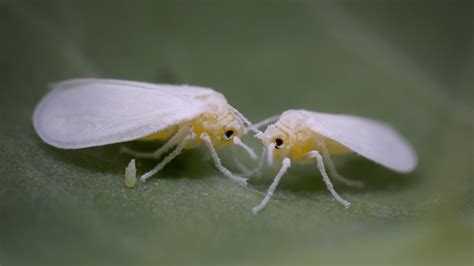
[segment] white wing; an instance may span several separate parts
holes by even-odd
[[[355,152],[386,167],[399,172],[410,172],[417,166],[417,157],[415,152],[411,146],[398,132],[388,125],[377,121],[361,117],[347,115],[329,114],[306,111],[302,111],[308,118],[307,122],[310,129],[343,145],[349,148]]]
[[[72,149],[96,146],[134,140],[164,129],[168,127],[194,118],[202,113],[204,109],[203,103],[194,97],[205,94],[217,93],[210,89],[186,86],[162,85],[129,81],[93,79],[76,79],[61,82],[53,85],[53,90],[43,98],[36,108],[33,117],[33,121],[35,129],[39,135],[46,143],[59,148]]]
[[[53,84],[56,88],[58,85],[65,86],[77,86],[75,87],[84,86],[88,86],[91,84],[104,84],[125,86],[134,87],[145,89],[159,90],[163,92],[171,93],[180,97],[184,96],[195,97],[212,94],[216,94],[217,92],[211,89],[207,88],[185,85],[158,84],[151,83],[147,82],[131,81],[127,80],[105,79],[87,78],[82,78],[78,79],[72,79],[61,82],[57,84]]]

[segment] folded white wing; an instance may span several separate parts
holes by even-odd
[[[347,147],[357,153],[386,167],[399,172],[410,172],[417,166],[417,157],[415,152],[411,146],[398,132],[388,125],[377,121],[366,118],[348,115],[330,114],[321,113],[306,111],[302,111],[308,118],[307,122],[310,129]]]
[[[195,97],[216,92],[210,89],[186,86],[162,85],[130,81],[95,79],[76,79],[61,82],[53,85],[53,90],[43,98],[34,111],[33,121],[35,129],[41,138],[47,143],[58,148],[73,149],[104,145],[138,139],[166,128],[194,118],[202,113],[204,109],[203,103]]]

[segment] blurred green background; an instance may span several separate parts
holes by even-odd
[[[23,264],[310,264],[473,264],[474,203],[473,199],[474,9],[472,1],[263,1],[198,1],[2,1],[0,5],[1,52],[0,124],[0,265]],[[268,208],[256,217],[249,210],[260,201],[277,169],[267,168],[262,179],[252,181],[249,188],[241,187],[220,175],[206,158],[204,149],[186,152],[154,179],[132,190],[124,188],[123,171],[130,157],[119,154],[120,145],[72,151],[60,150],[47,146],[35,134],[30,117],[36,104],[45,93],[49,82],[84,76],[189,84],[212,87],[224,94],[232,104],[254,121],[295,107],[317,111],[355,114],[383,120],[395,126],[411,141],[419,155],[419,168],[409,175],[397,174],[356,156],[335,159],[341,174],[366,182],[365,190],[335,185],[342,196],[353,203],[347,211],[335,202],[324,186],[314,165],[294,167],[283,180]],[[154,166],[155,161],[138,161],[140,174]],[[221,150],[225,165],[235,170],[226,150]],[[158,144],[131,143],[135,147],[152,150]],[[259,149],[258,142],[249,137],[244,140]]]

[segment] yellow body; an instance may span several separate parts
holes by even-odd
[[[276,123],[268,127],[264,134],[263,139],[264,145],[275,145],[276,139],[280,139],[283,141],[283,145],[278,148],[273,148],[273,153],[276,158],[281,159],[285,157],[291,157],[295,162],[303,164],[307,162],[307,156],[308,152],[319,149],[317,142],[322,140],[326,145],[328,152],[332,155],[343,155],[351,153],[350,149],[335,141],[321,135],[306,127],[305,123],[298,123],[289,125],[284,123],[284,121],[279,121]]]
[[[306,163],[306,156],[309,152],[318,148],[317,146],[318,140],[322,140],[326,145],[328,152],[332,155],[343,155],[348,154],[352,151],[344,146],[332,140],[318,134],[314,132],[308,131],[303,132],[298,132],[297,138],[287,138],[285,146],[289,148],[275,149],[274,152],[275,156],[280,159],[289,155],[293,158],[292,159],[298,163]]]
[[[196,136],[197,137],[186,145],[186,149],[194,148],[202,143],[200,136],[202,133],[206,133],[210,136],[214,146],[219,148],[228,144],[233,143],[223,137],[227,130],[231,130],[234,132],[233,136],[237,136],[239,137],[243,135],[243,125],[239,119],[231,112],[223,113],[215,113],[207,112],[209,113],[204,113],[197,117],[189,121],[184,122],[180,124],[171,126],[160,131],[138,139],[141,141],[165,141],[172,137],[180,128],[191,125]]]
[[[163,141],[168,139],[178,130],[178,126],[176,124],[165,129],[147,136],[140,138],[139,141]]]

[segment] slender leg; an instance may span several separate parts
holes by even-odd
[[[350,206],[350,202],[347,201],[341,198],[338,193],[334,190],[333,185],[330,180],[325,170],[323,159],[319,152],[317,151],[312,151],[308,153],[308,157],[311,158],[316,158],[318,168],[329,191],[337,201],[344,205],[346,209]]]
[[[241,173],[240,175],[245,176],[247,177],[249,174],[251,170],[246,167],[243,163],[239,161],[236,151],[235,146],[232,146],[232,158],[234,163],[237,167]]]
[[[276,144],[272,142],[272,143],[269,144],[267,148],[266,146],[267,153],[266,151],[267,157],[267,164],[269,165],[273,165],[273,158],[274,160],[273,150],[275,145]]]
[[[209,135],[206,133],[202,133],[200,137],[204,142],[207,146],[212,157],[215,165],[218,170],[223,174],[232,180],[233,180],[244,186],[248,185],[247,184],[247,178],[240,177],[233,174],[226,168],[223,166],[213,145]]]
[[[264,146],[261,153],[259,162],[256,168],[252,170],[251,171],[249,176],[255,175],[259,177],[261,175],[261,171],[264,163],[266,154],[267,152]]]
[[[234,138],[233,136],[233,141],[235,145],[242,147],[249,155],[252,159],[256,160],[257,158],[257,156],[253,150],[242,142],[241,139],[235,136]]]
[[[320,149],[325,162],[326,162],[328,170],[332,178],[348,186],[356,187],[358,188],[362,188],[364,187],[364,183],[360,181],[352,180],[346,178],[338,173],[331,159],[325,143],[324,142],[324,141],[319,140],[317,144],[317,145]]]
[[[262,151],[259,162],[255,168],[251,170],[247,168],[244,164],[239,161],[236,155],[236,151],[234,147],[233,146],[232,152],[233,152],[232,156],[234,163],[241,172],[240,176],[246,177],[250,177],[254,175],[259,176],[264,163],[266,152],[265,148],[262,149]]]
[[[282,166],[279,171],[277,175],[275,177],[266,194],[262,201],[256,206],[252,208],[252,210],[253,214],[257,214],[260,211],[267,205],[271,198],[273,194],[281,179],[291,165],[291,162],[289,158],[284,158],[282,162]]]
[[[182,142],[178,144],[176,148],[169,154],[158,164],[151,170],[140,177],[140,181],[144,182],[145,181],[149,178],[157,173],[162,169],[177,156],[181,153],[184,148],[189,141],[195,138],[195,134],[193,133],[184,138]]]
[[[121,147],[121,152],[127,154],[131,155],[134,157],[139,158],[158,159],[166,152],[171,148],[181,142],[184,138],[187,135],[191,132],[192,128],[191,126],[185,126],[178,130],[178,132],[169,139],[165,144],[155,151],[153,152],[145,152],[135,151],[124,146]]]

